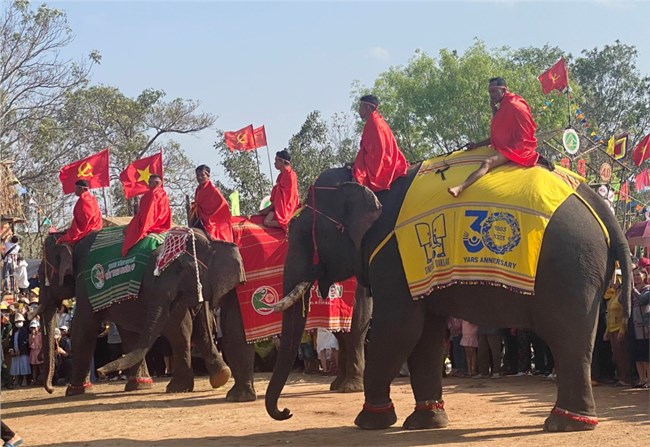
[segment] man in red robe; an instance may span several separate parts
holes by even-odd
[[[231,213],[227,201],[217,188],[210,182],[210,168],[206,165],[199,165],[195,171],[197,181],[199,184],[195,192],[195,198],[194,207],[190,221],[190,227],[194,227],[203,229],[211,240],[220,240],[233,242],[233,236],[231,222]]]
[[[456,197],[466,188],[472,184],[492,169],[510,161],[524,167],[533,167],[538,161],[539,155],[536,151],[536,141],[535,132],[537,127],[532,117],[531,109],[522,97],[508,91],[504,78],[491,78],[489,82],[489,92],[493,116],[491,126],[491,138],[477,143],[470,143],[466,149],[472,149],[490,144],[498,152],[484,160],[480,167],[475,171],[460,185],[448,188],[450,194]]]
[[[127,256],[129,250],[145,237],[149,234],[153,233],[157,234],[165,232],[171,228],[171,210],[168,197],[162,184],[162,178],[156,174],[151,174],[149,178],[149,190],[141,198],[138,211],[125,229],[125,238],[122,249],[122,256]]]
[[[71,246],[92,232],[101,230],[103,225],[102,215],[97,201],[94,195],[89,192],[89,183],[85,180],[78,180],[75,184],[75,195],[79,197],[73,209],[73,220],[71,225],[67,232],[56,242],[59,244],[66,244]]]
[[[291,164],[291,156],[287,150],[283,150],[276,153],[274,167],[281,172],[277,178],[276,183],[272,190],[270,198],[271,204],[259,213],[265,215],[264,226],[281,228],[287,233],[288,223],[299,206],[299,199],[297,175],[292,169]]]
[[[367,95],[360,98],[359,111],[360,117],[366,121],[362,134],[360,148],[353,166],[352,173],[357,182],[369,188],[374,192],[390,189],[390,184],[397,178],[406,174],[408,164],[396,141],[391,129],[384,119],[377,110],[379,102],[375,95]]]

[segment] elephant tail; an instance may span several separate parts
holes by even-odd
[[[265,396],[265,404],[267,412],[274,420],[285,420],[291,418],[292,414],[287,407],[280,412],[277,405],[280,394],[287,380],[296,358],[300,345],[307,318],[307,314],[300,305],[294,305],[283,311],[281,341],[278,355],[275,365]]]

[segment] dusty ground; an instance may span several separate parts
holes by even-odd
[[[408,379],[400,378],[393,383],[392,394],[398,416],[398,425],[384,431],[362,431],[352,424],[363,402],[363,394],[337,394],[328,391],[329,377],[311,376],[293,373],[280,401],[280,408],[289,407],[295,416],[287,421],[274,421],[265,412],[263,396],[270,374],[258,374],[256,378],[259,399],[255,402],[241,404],[225,403],[226,388],[211,390],[205,377],[198,378],[196,392],[179,395],[164,394],[165,380],[157,379],[154,389],[135,393],[122,393],[123,382],[100,383],[92,389],[92,395],[64,399],[64,388],[58,387],[53,396],[38,387],[2,391],[2,418],[25,439],[25,446],[45,446],[140,447],[285,445],[304,446],[422,446],[435,444],[536,446],[644,446],[650,437],[649,391],[601,386],[594,388],[601,424],[592,432],[552,434],[542,432],[541,427],[552,406],[555,394],[555,383],[538,377],[512,377],[496,380],[445,378],[445,398],[451,426],[443,430],[407,431],[400,429],[403,421],[414,407]]]

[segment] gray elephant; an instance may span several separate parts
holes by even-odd
[[[214,320],[208,306],[209,301],[199,304],[197,298],[197,286],[196,267],[192,257],[185,255],[179,257],[159,276],[153,275],[158,250],[153,252],[146,267],[138,298],[125,301],[96,312],[92,311],[83,280],[74,281],[72,273],[82,271],[86,268],[88,252],[98,233],[93,233],[75,244],[73,252],[67,247],[56,244],[57,235],[49,236],[45,244],[45,258],[41,268],[43,288],[40,308],[47,334],[44,346],[44,360],[48,368],[45,390],[52,392],[54,314],[62,299],[75,296],[77,300],[71,331],[71,340],[74,351],[71,382],[66,391],[66,395],[82,394],[88,385],[87,378],[96,341],[97,329],[102,321],[114,321],[120,333],[124,351],[142,352],[141,337],[152,342],[162,333],[170,342],[174,358],[173,377],[167,387],[168,392],[192,391],[194,384],[190,353],[190,340],[194,342],[205,361],[212,386],[216,388],[226,383],[232,374],[214,345]],[[233,243],[209,242],[201,232],[196,232],[196,249],[204,295],[209,300],[217,301],[244,278],[238,249]],[[149,388],[153,385],[144,361],[147,348],[141,360],[121,370],[128,371],[129,378],[124,390]]]
[[[355,273],[370,285],[373,298],[372,331],[368,347],[364,380],[365,403],[354,424],[365,429],[384,429],[394,424],[397,418],[390,396],[390,384],[407,360],[416,407],[402,425],[408,429],[444,428],[448,422],[442,397],[443,341],[446,317],[452,315],[485,326],[528,328],[534,330],[550,347],[556,362],[558,388],[556,404],[543,427],[549,431],[593,430],[597,422],[590,380],[590,365],[600,299],[618,260],[623,274],[623,296],[630,296],[631,268],[629,247],[616,220],[601,198],[585,184],[579,185],[578,192],[597,214],[610,234],[609,247],[598,220],[584,203],[574,195],[565,200],[551,217],[543,237],[533,297],[525,297],[503,288],[484,285],[455,285],[432,292],[420,301],[411,298],[393,230],[405,195],[418,169],[418,164],[391,185],[391,189],[377,194],[351,181],[350,170],[334,169],[323,172],[316,181],[303,212],[292,221],[289,230],[289,247],[284,276],[285,297],[277,307],[289,307],[284,311],[280,352],[266,395],[266,410],[272,418],[282,420],[291,417],[289,409],[279,411],[277,403],[290,371],[293,354],[298,346],[305,322],[301,307],[290,303],[317,279],[322,288]],[[320,264],[311,265],[316,248]],[[369,255],[379,246],[373,262],[369,263]]]

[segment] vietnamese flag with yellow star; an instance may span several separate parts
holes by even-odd
[[[95,188],[106,187],[110,185],[109,169],[109,150],[107,148],[99,152],[88,157],[65,166],[60,170],[59,177],[62,184],[64,194],[69,194],[75,192],[75,183],[79,180],[86,180],[89,184],[89,188]]]
[[[162,151],[160,153],[134,161],[121,173],[119,177],[124,189],[126,200],[146,192],[149,190],[148,182],[151,174],[156,174],[163,178],[163,174]]]

